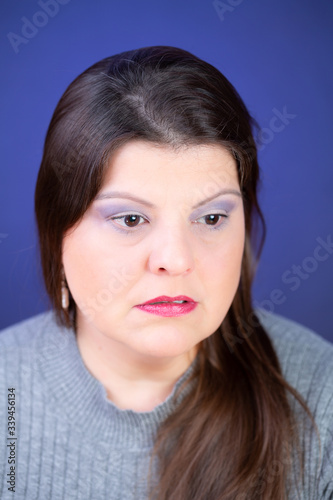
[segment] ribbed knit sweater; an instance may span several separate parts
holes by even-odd
[[[0,499],[105,500],[146,500],[148,463],[156,432],[161,422],[174,411],[175,404],[173,396],[180,383],[191,374],[195,361],[177,382],[172,392],[165,401],[149,412],[138,412],[119,409],[108,399],[104,387],[86,368],[79,352],[74,331],[57,326],[52,312],[47,312],[1,331],[0,338]],[[295,490],[290,495],[290,500],[333,500],[333,346],[302,326],[272,314],[260,313],[260,320],[274,343],[286,379],[303,396],[315,418],[320,433],[321,445],[320,451],[314,433],[310,431],[302,437],[302,446],[305,452],[305,469],[303,490],[300,494]]]

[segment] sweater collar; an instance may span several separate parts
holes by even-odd
[[[47,396],[54,400],[58,409],[64,417],[72,421],[76,428],[94,435],[99,435],[105,439],[112,439],[113,445],[122,448],[126,446],[131,448],[151,446],[155,434],[159,426],[174,410],[176,406],[190,391],[195,381],[185,387],[176,404],[174,396],[177,389],[193,372],[196,359],[178,380],[169,396],[151,411],[147,412],[140,412],[120,409],[108,399],[105,388],[86,368],[77,345],[76,338],[74,330],[58,326],[53,311],[42,315],[42,326],[36,338],[36,343],[34,351],[36,364],[47,387]]]

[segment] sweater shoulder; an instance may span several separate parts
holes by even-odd
[[[271,313],[258,309],[256,313],[260,322],[272,341],[280,357],[285,358],[286,353],[294,351],[301,356],[306,352],[319,355],[322,354],[329,360],[333,361],[333,344],[326,340],[310,329],[294,321],[279,315]]]
[[[283,374],[287,382],[302,395],[312,412],[325,419],[332,417],[333,411],[333,344],[321,337],[310,329],[296,322],[278,315],[257,309],[256,313],[260,322],[271,339],[279,360]]]
[[[312,427],[312,432],[307,432],[307,426],[303,427],[302,443],[305,455],[305,475],[306,491],[302,499],[319,498],[324,499],[333,498],[333,486],[332,482],[333,470],[333,344],[324,339],[310,329],[295,322],[275,314],[260,311],[256,311],[258,318],[271,340],[278,356],[284,378],[302,397],[315,420],[320,438],[320,442]],[[300,421],[304,422],[304,413],[297,410],[294,399],[291,398],[292,406],[298,416],[302,416]]]
[[[13,349],[19,350],[21,348],[28,349],[34,347],[36,340],[43,332],[51,329],[53,330],[59,328],[56,322],[54,311],[47,311],[12,325],[0,331],[0,352]]]

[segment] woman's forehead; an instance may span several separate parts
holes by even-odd
[[[181,147],[176,149],[167,145],[158,145],[144,141],[131,141],[118,148],[110,157],[101,192],[110,187],[139,187],[144,190],[153,186],[162,190],[172,186],[176,187],[183,184],[189,188],[205,183],[214,181],[219,188],[238,187],[238,178],[236,162],[229,151],[225,147],[215,144],[193,145]]]

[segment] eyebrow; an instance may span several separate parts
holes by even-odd
[[[100,200],[116,198],[123,198],[131,200],[143,205],[147,206],[147,207],[155,209],[156,207],[154,204],[136,196],[132,195],[131,193],[120,191],[115,191],[113,192],[108,192],[100,194],[96,196],[95,200]],[[221,189],[220,191],[193,206],[194,210],[195,209],[209,202],[222,195],[232,194],[242,198],[241,192],[235,189]]]

